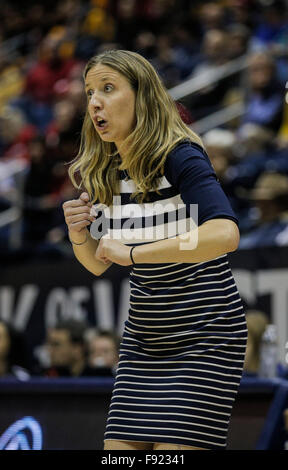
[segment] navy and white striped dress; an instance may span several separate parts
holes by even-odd
[[[120,350],[120,358],[104,438],[109,439],[169,443],[187,445],[209,449],[225,449],[229,422],[242,374],[246,348],[247,328],[243,307],[226,254],[209,261],[192,263],[135,264],[131,270],[130,279],[131,291],[129,316],[125,324]],[[230,218],[238,222],[205,151],[199,146],[185,139],[170,152],[165,163],[165,174],[159,181],[160,194],[150,191],[150,203],[139,205],[129,199],[135,188],[133,182],[125,179],[121,172],[121,193],[118,207],[108,208],[106,214],[108,236],[122,239],[125,244],[136,244],[128,241],[127,216],[129,209],[137,209],[134,227],[141,243],[141,225],[149,231],[156,223],[160,233],[179,234],[179,219],[191,220],[189,204],[198,204],[198,223],[215,218]],[[154,207],[158,215],[162,206],[164,217],[159,219],[152,214]],[[119,219],[120,207],[125,210]],[[180,202],[186,209],[184,217]],[[178,217],[168,217],[174,212]],[[90,230],[93,237],[93,223]]]

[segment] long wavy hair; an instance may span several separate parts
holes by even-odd
[[[113,196],[119,194],[119,170],[127,170],[130,177],[134,182],[137,190],[131,195],[140,203],[149,199],[148,191],[157,190],[158,178],[163,175],[166,156],[178,142],[187,138],[203,147],[202,139],[196,134],[184,123],[179,114],[176,104],[167,91],[158,74],[149,61],[137,53],[125,50],[109,50],[91,58],[85,66],[83,74],[84,81],[89,70],[98,64],[102,64],[110,67],[123,75],[130,84],[136,95],[135,105],[136,121],[135,127],[123,143],[128,150],[120,157],[116,145],[112,142],[104,142],[95,129],[87,108],[82,128],[79,152],[69,164],[68,174],[74,186],[78,189],[83,189],[89,193],[91,203],[97,201],[108,206],[112,204]],[[76,176],[80,176],[80,182],[76,182]]]

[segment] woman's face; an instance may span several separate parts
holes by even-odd
[[[135,92],[126,78],[122,74],[110,67],[102,64],[98,64],[90,69],[86,76],[85,83],[85,88],[88,99],[88,111],[96,131],[104,142],[114,142],[118,150],[121,144],[134,129],[136,122],[135,104],[136,98]],[[98,116],[105,121],[102,125],[97,122]]]

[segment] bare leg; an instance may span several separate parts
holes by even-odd
[[[179,444],[161,443],[154,443],[153,450],[208,450],[202,448],[191,446]]]
[[[149,442],[131,441],[124,441],[108,439],[104,441],[104,450],[152,450],[153,448],[153,443]]]

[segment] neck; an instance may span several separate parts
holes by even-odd
[[[127,153],[127,146],[124,146],[123,143],[121,144],[115,144],[118,152],[119,158],[122,165],[124,161],[125,160],[125,156]]]

